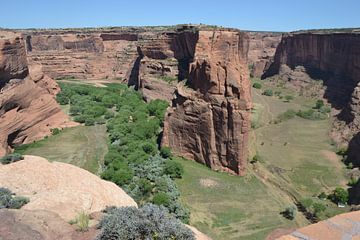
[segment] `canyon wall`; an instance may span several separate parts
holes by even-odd
[[[176,97],[173,101],[173,106],[168,109],[165,118],[163,138],[162,144],[171,147],[176,153],[205,164],[213,169],[228,171],[240,175],[244,174],[247,158],[248,133],[250,126],[250,113],[251,103],[249,75],[246,59],[248,51],[248,35],[237,31],[199,31],[193,59],[189,67],[188,81],[179,83],[176,90]]]
[[[66,81],[80,80],[89,81],[124,82],[142,92],[145,100],[164,99],[172,105],[166,117],[162,144],[170,146],[174,152],[203,163],[212,168],[229,171],[238,174],[243,174],[245,168],[249,125],[249,112],[251,104],[247,62],[249,40],[248,35],[237,30],[204,26],[181,25],[172,27],[118,28],[94,29],[40,30],[21,30],[21,37],[22,58],[16,58],[24,61],[25,70],[24,77],[30,72],[29,81],[17,81],[24,85],[16,96],[22,96],[21,99],[27,99],[40,108],[41,104],[42,89],[47,91],[50,104],[44,105],[41,114],[48,117],[49,112],[53,115],[60,114],[49,99],[59,90],[50,78],[57,78]],[[22,131],[9,130],[11,136],[5,141],[10,145],[30,142],[37,138]],[[36,123],[39,116],[34,114],[23,117],[22,126],[11,129],[28,127],[26,131],[32,132],[32,125],[43,131]],[[19,103],[20,99],[14,99],[10,96],[6,96],[7,101]],[[25,97],[27,88],[33,92],[33,98]],[[22,74],[21,70],[13,67],[12,74]],[[17,113],[19,104],[14,104],[12,110]],[[36,72],[44,72],[40,78]],[[6,126],[0,126],[0,129],[10,129]],[[30,85],[38,87],[35,92]],[[45,131],[50,130],[46,124]],[[182,101],[186,94],[187,100]]]
[[[308,31],[285,34],[276,51],[273,63],[265,73],[262,78],[269,77],[278,74],[280,78],[291,84],[300,86],[305,86],[315,79],[322,80],[325,89],[323,95],[332,106],[336,115],[332,137],[340,144],[346,143],[350,142],[349,147],[349,152],[353,162],[360,165],[360,142],[357,136],[360,130],[359,87],[356,87],[360,81],[360,35],[359,31],[353,30],[348,31]]]
[[[282,33],[278,32],[248,32],[250,39],[248,57],[248,63],[250,72],[250,76],[253,77],[260,78],[266,71],[270,66],[273,60],[277,47],[280,42],[282,37]]]
[[[9,152],[14,145],[31,142],[39,139],[46,135],[50,134],[50,129],[72,125],[68,118],[61,110],[54,98],[54,94],[59,90],[55,82],[46,76],[41,71],[41,66],[33,66],[29,68],[27,61],[23,38],[18,34],[10,32],[0,32],[0,108],[0,157]]]

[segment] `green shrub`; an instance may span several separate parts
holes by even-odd
[[[91,126],[95,125],[95,119],[90,117],[89,115],[85,120],[85,126]]]
[[[165,207],[147,204],[138,209],[134,207],[113,208],[107,211],[102,220],[100,221],[99,226],[101,230],[99,235],[97,237],[98,240],[103,240],[114,239],[118,240],[139,239],[149,239],[166,240],[171,239],[196,240],[191,230],[189,229],[178,220],[169,214]]]
[[[279,123],[284,121],[287,120],[294,118],[296,116],[297,112],[291,109],[288,110],[278,115],[275,121],[275,123]]]
[[[327,198],[328,197],[327,194],[326,194],[323,192],[319,194],[318,197],[319,199],[323,199],[322,200]]]
[[[262,88],[262,84],[257,82],[256,82],[253,84],[253,88],[260,89]]]
[[[17,153],[12,153],[14,154],[9,154],[1,158],[0,161],[3,164],[8,164],[19,161],[24,159],[24,158],[21,154]]]
[[[6,188],[0,187],[0,209],[4,208],[15,209],[20,209],[21,207],[29,202],[29,199],[25,197],[18,196],[18,197],[13,194],[10,190]]]
[[[347,203],[349,199],[349,195],[348,191],[340,187],[337,187],[329,197],[333,202],[338,204],[339,203],[345,204]]]
[[[342,156],[346,156],[348,151],[349,150],[345,147],[342,147],[338,149],[336,153],[338,155]]]
[[[50,130],[53,136],[54,135],[58,135],[61,131],[62,130],[58,128],[54,128]]]
[[[317,100],[317,101],[315,105],[315,109],[322,109],[320,108],[324,107],[324,101],[322,100]]]
[[[270,89],[266,89],[263,93],[263,95],[268,96],[273,96],[273,90]]]
[[[182,178],[182,176],[184,172],[183,166],[179,163],[172,160],[169,160],[165,162],[164,173],[172,178]]]
[[[160,155],[164,158],[171,158],[172,156],[171,148],[166,146],[165,146],[161,148],[160,151]]]
[[[289,102],[294,99],[294,97],[290,95],[286,95],[285,98],[286,101]]]
[[[72,119],[76,122],[81,123],[85,123],[85,122],[87,118],[87,116],[81,115],[77,116],[76,116]]]
[[[153,198],[152,202],[157,205],[169,206],[170,202],[170,198],[167,194],[163,192],[158,192],[160,193],[156,193],[153,197]]]
[[[302,118],[312,120],[323,120],[327,118],[328,117],[324,114],[320,112],[316,111],[312,109],[307,109],[309,110],[299,110],[296,115]]]
[[[162,100],[161,100],[158,99],[150,101],[147,105],[147,108],[149,112],[150,116],[154,116],[160,120],[162,122],[164,118],[166,110],[168,106],[168,104],[167,102]]]
[[[283,213],[283,215],[287,218],[291,220],[295,219],[295,218],[297,214],[297,208],[294,206],[289,206],[291,207],[287,207]]]
[[[262,159],[260,155],[256,154],[255,154],[250,162],[251,163],[253,164],[261,161]]]

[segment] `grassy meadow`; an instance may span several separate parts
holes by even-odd
[[[94,126],[80,126],[64,129],[59,134],[50,136],[44,139],[31,144],[23,145],[17,148],[16,151],[22,154],[33,155],[44,157],[50,161],[55,161],[69,163],[85,169],[93,173],[98,174],[100,173],[104,157],[107,152],[107,140],[106,125],[96,125]]]

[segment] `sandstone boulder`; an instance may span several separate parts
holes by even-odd
[[[359,229],[360,222],[360,211],[357,211],[338,215],[329,219],[298,229],[290,234],[277,238],[279,240],[290,240],[313,239],[321,240],[338,239],[360,239],[360,227]]]
[[[24,160],[14,163],[6,165],[0,165],[0,186],[7,188],[18,195],[29,197],[30,202],[21,208],[27,210],[44,210],[56,213],[62,218],[67,221],[74,219],[78,212],[83,211],[89,213],[98,212],[104,209],[108,206],[137,206],[136,202],[114,183],[102,180],[97,176],[85,170],[69,164],[57,162],[50,163],[44,158],[33,156],[25,156]]]

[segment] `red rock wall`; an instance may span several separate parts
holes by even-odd
[[[238,174],[244,174],[247,158],[248,133],[250,126],[250,110],[251,106],[250,85],[246,60],[248,48],[248,36],[238,31],[200,31],[195,50],[194,59],[190,65],[189,76],[187,86],[179,84],[176,92],[177,98],[173,100],[174,107],[168,109],[165,119],[163,139],[162,144],[171,147],[176,153],[205,164],[213,169],[223,170]]]
[[[292,74],[300,70],[313,79],[322,79],[325,87],[324,96],[330,103],[337,113],[332,136],[339,144],[349,143],[349,156],[356,165],[360,165],[360,147],[359,134],[360,130],[359,87],[356,87],[360,81],[360,34],[355,32],[339,33],[333,33],[315,32],[306,32],[286,34],[279,45],[274,58],[274,62],[264,75],[265,78],[277,74],[284,75],[289,83],[293,82],[295,84],[303,74]]]
[[[25,50],[22,38],[18,36],[6,39],[0,39],[0,79],[2,84],[0,94],[0,157],[9,152],[14,145],[25,143],[30,143],[43,137],[50,134],[50,129],[72,125],[67,116],[61,110],[54,98],[54,94],[59,90],[55,82],[41,73],[39,68],[34,68],[30,69],[30,75],[28,75],[29,71],[27,63]]]
[[[270,66],[273,61],[277,46],[280,42],[282,37],[282,33],[268,32],[248,32],[250,39],[248,58],[248,63],[250,70],[250,75],[253,77],[260,78],[266,71]]]

